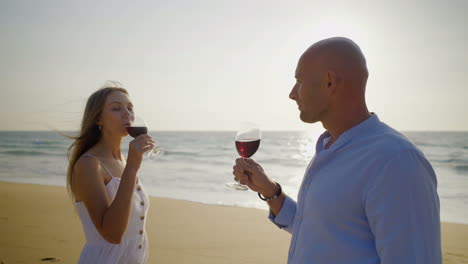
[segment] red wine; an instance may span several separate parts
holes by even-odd
[[[260,139],[249,139],[245,140],[239,140],[241,141],[236,140],[235,145],[236,143],[236,148],[240,156],[244,158],[249,158],[253,155],[254,155],[257,150],[259,147],[260,143]]]
[[[134,138],[142,134],[147,134],[148,131],[147,127],[126,127],[128,134]]]

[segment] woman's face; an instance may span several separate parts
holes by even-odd
[[[116,91],[108,95],[104,104],[100,118],[98,123],[101,127],[102,133],[107,133],[113,135],[119,135],[123,137],[129,135],[125,127],[130,126],[134,118],[133,113],[133,105],[128,95],[122,92]]]

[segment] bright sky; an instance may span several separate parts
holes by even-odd
[[[435,1],[359,1],[263,1],[249,0],[175,1],[98,1],[2,0],[0,4],[0,83],[2,91],[2,102],[0,106],[0,130],[46,130],[51,127],[66,130],[78,128],[87,97],[107,80],[119,81],[128,89],[139,113],[147,122],[151,130],[235,130],[241,121],[254,121],[264,130],[303,130],[312,127],[322,129],[320,124],[310,125],[301,123],[296,104],[287,97],[294,83],[294,72],[298,58],[307,47],[320,39],[336,36],[349,37],[359,44],[367,58],[370,75],[367,88],[367,101],[370,110],[376,112],[382,120],[399,130],[468,130],[468,107],[464,106],[468,98],[468,0]]]

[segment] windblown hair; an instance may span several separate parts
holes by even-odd
[[[82,120],[79,135],[74,137],[71,136],[67,136],[74,140],[69,148],[67,153],[69,161],[66,184],[69,195],[74,199],[74,195],[71,188],[74,172],[74,168],[76,163],[80,157],[97,143],[98,143],[101,138],[101,132],[97,123],[99,120],[106,98],[112,93],[117,91],[129,95],[126,89],[120,87],[120,83],[112,82],[112,86],[105,86],[96,91],[88,98]]]

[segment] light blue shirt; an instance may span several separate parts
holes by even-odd
[[[330,135],[327,131],[320,137],[316,145],[316,153],[308,167],[298,194],[297,203],[287,196],[282,208],[276,217],[270,213],[269,219],[279,227],[292,234],[288,258],[288,264],[437,264],[442,263],[440,233],[439,200],[437,192],[437,178],[431,166],[422,153],[408,139],[379,120],[376,114],[342,134],[328,150],[324,147],[330,139]]]

